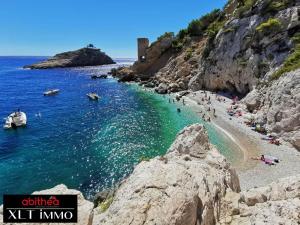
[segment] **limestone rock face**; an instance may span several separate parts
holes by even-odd
[[[206,58],[201,60],[198,72],[191,80],[188,87],[194,90],[204,89],[215,90],[228,90],[246,94],[254,88],[260,79],[268,78],[277,68],[281,66],[293,47],[290,33],[300,25],[299,19],[296,19],[298,14],[299,6],[290,7],[279,12],[271,18],[280,21],[281,27],[277,32],[267,33],[262,34],[255,29],[263,22],[267,21],[270,15],[263,13],[263,8],[265,1],[259,1],[260,4],[256,5],[256,9],[251,12],[252,14],[243,18],[229,20],[220,31],[212,43],[210,43],[210,51]]]
[[[196,40],[192,40],[188,47],[186,47],[182,52],[178,53],[171,57],[165,66],[158,71],[152,79],[159,83],[163,83],[167,85],[168,92],[177,92],[187,90],[189,82],[192,77],[197,74],[199,63],[201,59],[201,55],[204,49],[207,42],[207,39],[200,40],[194,39]]]
[[[83,48],[75,51],[71,51],[58,54],[51,58],[43,62],[38,63],[31,65],[24,66],[24,68],[37,69],[59,68],[68,67],[73,67],[92,66],[108,64],[114,64],[115,62],[108,56],[103,52],[100,51],[100,49],[92,48]]]
[[[220,208],[222,199],[228,191],[232,191],[236,192],[240,191],[238,178],[235,172],[230,166],[222,155],[212,146],[208,143],[208,136],[201,125],[197,124],[186,128],[180,133],[168,152],[164,157],[158,157],[147,162],[143,162],[138,165],[131,176],[126,180],[122,184],[115,194],[113,202],[105,212],[101,212],[99,208],[95,208],[94,215],[93,224],[105,225],[112,224],[130,224],[134,225],[143,224],[177,225],[216,224],[220,217]]]
[[[257,224],[276,225],[283,224],[298,225],[300,221],[300,176],[295,176],[282,179],[269,185],[265,187],[260,188],[256,188],[240,193],[240,197],[238,200],[238,209],[239,213],[227,217],[227,224],[240,225]],[[232,197],[231,200],[235,200]],[[227,211],[228,214],[231,211]],[[226,224],[224,219],[224,224]]]
[[[31,194],[46,194],[44,195],[53,194],[58,194],[56,195],[62,194],[60,195],[66,194],[77,195],[78,197],[78,223],[74,223],[73,225],[78,224],[84,225],[88,225],[91,224],[92,217],[93,203],[86,200],[84,198],[81,192],[76,190],[70,189],[68,189],[65,185],[61,184],[54,187],[50,189],[39,191],[34,192]],[[3,219],[3,205],[1,205],[0,208],[0,220],[2,223]],[[67,223],[67,224],[72,225],[71,223]],[[29,225],[31,224],[27,223],[25,224]],[[50,223],[54,225],[56,224],[54,223]],[[32,225],[33,225],[37,223],[33,223]],[[5,223],[8,225],[11,225],[9,224]],[[45,222],[44,225],[46,225]],[[22,224],[24,223],[19,223]]]
[[[300,84],[300,69],[297,70],[287,73],[282,76],[277,80],[271,83],[271,85],[260,86],[255,89],[247,95],[245,99],[243,100],[244,102],[250,110],[258,110],[258,118],[262,121],[267,121],[267,127],[271,132],[275,132],[285,140],[291,143],[300,151]]]

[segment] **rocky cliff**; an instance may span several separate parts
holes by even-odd
[[[99,65],[109,64],[113,64],[115,63],[112,59],[99,49],[94,48],[90,48],[86,47],[88,48],[83,48],[75,51],[71,51],[58,54],[51,58],[45,61],[38,63],[24,66],[24,68],[37,69],[59,68],[70,67],[94,66]]]
[[[250,112],[257,111],[257,116],[260,121],[267,124],[267,128],[272,132],[274,132],[281,136],[283,139],[291,143],[295,147],[300,151],[300,69],[287,73],[272,83],[272,85],[263,84],[263,83],[258,86],[247,95],[243,100]]]
[[[162,157],[158,157],[147,162],[140,163],[135,169],[132,175],[120,186],[115,195],[112,203],[108,209],[103,213],[98,207],[94,211],[94,217],[93,224],[133,224],[131,225],[146,224],[175,225],[215,224],[219,219],[221,215],[220,207],[221,209],[222,200],[228,191],[240,192],[239,180],[234,170],[225,159],[214,147],[209,144],[207,135],[202,126],[197,124],[183,130],[178,136],[166,155]]]
[[[259,92],[260,98],[260,104],[254,107],[247,104],[249,111],[258,112],[260,118],[267,124],[271,132],[275,132],[299,149],[299,120],[297,116],[299,112],[299,101],[298,96],[300,86],[293,83],[298,81],[299,74],[296,70],[300,67],[300,0],[230,0],[221,11],[216,10],[190,23],[187,29],[181,30],[173,39],[167,50],[162,51],[156,50],[155,58],[168,58],[164,65],[160,64],[160,69],[147,74],[147,81],[139,78],[145,78],[143,70],[136,71],[134,67],[122,71],[118,74],[131,74],[131,79],[137,81],[142,80],[141,84],[147,87],[154,87],[157,92],[162,94],[181,91],[189,89],[195,91],[202,89],[214,91],[226,91],[243,97],[249,95],[246,99],[250,99]],[[289,98],[288,102],[280,103],[280,95]],[[148,61],[147,67],[155,66],[155,61]],[[280,81],[284,82],[285,86],[279,85]],[[288,73],[296,74],[292,77]],[[141,66],[144,63],[136,63]],[[286,76],[290,78],[281,78]]]
[[[203,89],[216,90],[228,90],[232,92],[237,92],[242,94],[246,94],[253,89],[260,80],[268,80],[284,62],[296,45],[292,40],[300,29],[299,12],[299,5],[296,5],[296,1],[277,1],[286,3],[282,7],[271,11],[270,1],[265,0],[255,1],[251,8],[238,18],[235,16],[230,17],[218,32],[215,38],[211,40],[207,47],[208,52],[199,62],[199,69],[197,75],[190,80],[189,87],[195,90]],[[234,4],[234,0],[229,4]]]
[[[148,161],[141,162],[127,179],[123,181],[113,195],[109,195],[95,205],[83,198],[79,191],[67,189],[63,184],[50,189],[33,194],[78,194],[79,225],[123,225],[127,224],[136,225],[146,224],[151,225],[157,224],[162,225],[201,225],[230,224],[234,225],[241,224],[264,224],[275,225],[283,224],[298,225],[300,220],[300,176],[285,178],[267,186],[240,192],[239,179],[235,171],[226,160],[209,142],[207,134],[202,125],[196,124],[181,131],[165,156],[157,157]],[[0,220],[2,220],[2,207],[0,207]]]

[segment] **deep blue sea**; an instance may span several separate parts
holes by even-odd
[[[97,192],[112,186],[130,174],[136,164],[144,157],[152,157],[164,154],[174,139],[178,131],[187,125],[197,122],[203,122],[190,110],[182,108],[182,113],[177,113],[177,105],[168,102],[168,96],[157,95],[151,91],[146,91],[136,85],[119,83],[113,78],[94,80],[90,79],[90,75],[107,73],[114,66],[109,65],[105,66],[65,69],[33,70],[22,69],[22,66],[46,59],[45,57],[0,57],[0,119],[4,118],[19,108],[28,115],[27,127],[14,130],[5,130],[0,127],[0,204],[2,200],[2,194],[21,194],[30,193],[36,190],[46,189],[62,183],[69,187],[81,190],[86,197],[90,198]],[[210,139],[220,149],[222,153],[230,157],[226,138],[215,132],[214,128],[208,127]],[[62,90],[57,96],[43,97],[43,91],[57,88]],[[102,97],[98,102],[90,101],[85,94],[95,91]],[[118,59],[118,65],[122,64],[127,65],[134,61],[129,59]]]

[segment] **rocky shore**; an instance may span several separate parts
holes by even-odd
[[[199,224],[203,225],[218,224],[285,224],[298,225],[300,217],[300,176],[285,178],[264,187],[256,188],[241,192],[238,175],[223,156],[209,142],[207,134],[202,125],[194,124],[180,132],[166,155],[142,162],[137,166],[131,176],[122,182],[119,188],[115,191],[114,195],[102,200],[95,205],[83,198],[80,192],[68,189],[62,184],[51,189],[34,193],[53,194],[75,194],[79,195],[78,207],[80,224],[84,225],[109,224],[114,225],[125,224],[140,225],[144,224],[177,225],[192,225]],[[0,212],[0,219],[2,219],[2,206]]]
[[[300,149],[299,102],[300,87],[299,83],[300,69],[299,59],[300,51],[300,22],[299,18],[300,2],[296,0],[279,1],[261,0],[246,1],[230,0],[221,11],[214,11],[195,21],[188,28],[181,30],[177,35],[167,33],[158,38],[146,51],[145,61],[137,61],[131,68],[121,68],[113,72],[114,76],[123,82],[135,81],[146,87],[154,88],[157,93],[164,94],[189,90],[193,91],[206,90],[216,92],[225,91],[242,98],[249,111],[255,113],[260,122],[266,126],[270,133],[274,133],[292,144],[295,148]]]
[[[84,48],[82,48],[78,50],[66,52],[58,54],[51,58],[45,61],[38,63],[24,66],[24,68],[37,69],[61,68],[70,67],[74,67],[93,66],[109,64],[115,64],[115,63],[112,59],[99,49],[88,47]]]

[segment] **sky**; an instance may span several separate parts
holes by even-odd
[[[1,0],[0,5],[0,55],[5,56],[51,56],[57,53],[81,48],[91,43],[112,57],[117,58],[136,58],[136,38],[141,37],[148,37],[152,43],[156,38],[165,32],[177,32],[181,29],[186,27],[191,20],[198,18],[202,15],[211,11],[216,8],[222,8],[228,0],[149,0],[147,1],[137,0],[25,0]]]

